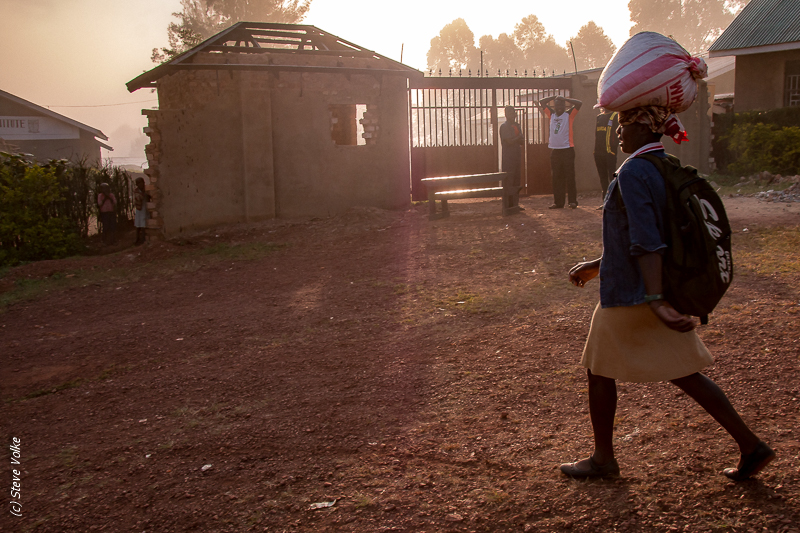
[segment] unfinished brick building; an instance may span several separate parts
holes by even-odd
[[[126,85],[131,92],[144,88],[157,88],[160,109],[142,111],[148,118],[148,185],[152,198],[148,228],[167,237],[213,225],[281,217],[329,216],[357,205],[393,209],[406,207],[410,202],[410,160],[408,106],[408,77],[423,77],[420,72],[308,25],[237,23],[181,55],[133,79]]]

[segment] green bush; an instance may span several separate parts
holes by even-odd
[[[800,174],[800,163],[797,158],[796,147],[797,130],[800,126],[800,107],[787,107],[764,111],[756,111],[744,113],[720,114],[714,116],[714,138],[712,142],[713,155],[718,171],[723,173],[748,174],[764,171],[785,174]]]
[[[22,261],[58,258],[77,252],[82,239],[88,238],[91,223],[96,220],[98,211],[97,194],[100,183],[108,183],[117,200],[117,226],[121,229],[131,226],[134,214],[132,191],[133,185],[130,175],[122,169],[107,164],[99,168],[89,166],[84,162],[75,163],[65,160],[52,160],[44,165],[35,164],[24,154],[11,154],[0,151],[0,265],[15,264]]]
[[[791,175],[800,173],[800,127],[794,126],[786,126],[782,127],[770,124],[758,123],[735,124],[722,140],[727,143],[729,151],[735,155],[735,159],[727,165],[727,172],[742,175],[748,175],[763,171],[768,171],[773,174]]]
[[[68,220],[58,217],[57,208],[58,204],[63,201],[64,191],[53,168],[32,165],[21,157],[3,154],[5,164],[0,165],[0,264],[15,264],[19,262],[63,257],[75,252],[80,242],[78,237],[71,229]]]

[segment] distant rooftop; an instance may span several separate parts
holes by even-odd
[[[0,90],[0,98],[4,98],[10,101],[43,115],[73,126],[103,140],[108,141],[108,137],[100,130],[87,125],[55,112],[24,99],[2,90]],[[99,141],[98,142],[102,147],[113,151],[113,148]]]
[[[730,25],[709,48],[709,57],[731,56],[800,49],[800,0],[751,0]]]
[[[709,57],[703,54],[702,58],[707,64],[708,71],[707,82],[719,76],[734,70],[736,58],[733,56],[727,56]]]

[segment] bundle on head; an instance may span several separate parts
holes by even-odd
[[[636,110],[636,120],[628,120],[640,122],[651,120],[655,131],[669,135],[678,143],[688,140],[681,124],[675,115],[688,109],[697,96],[697,80],[707,76],[707,66],[701,58],[692,57],[680,44],[666,36],[653,32],[642,32],[633,36],[620,47],[604,69],[598,84],[598,107],[620,112],[620,123],[624,119],[623,112]]]

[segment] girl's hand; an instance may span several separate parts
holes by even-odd
[[[649,303],[651,309],[664,324],[671,329],[681,332],[687,332],[692,330],[696,327],[696,323],[694,319],[677,311],[667,302],[663,300],[658,300]]]
[[[569,272],[569,281],[574,285],[578,287],[584,287],[585,283],[591,280],[599,274],[600,260],[598,259],[593,261],[577,263]]]

